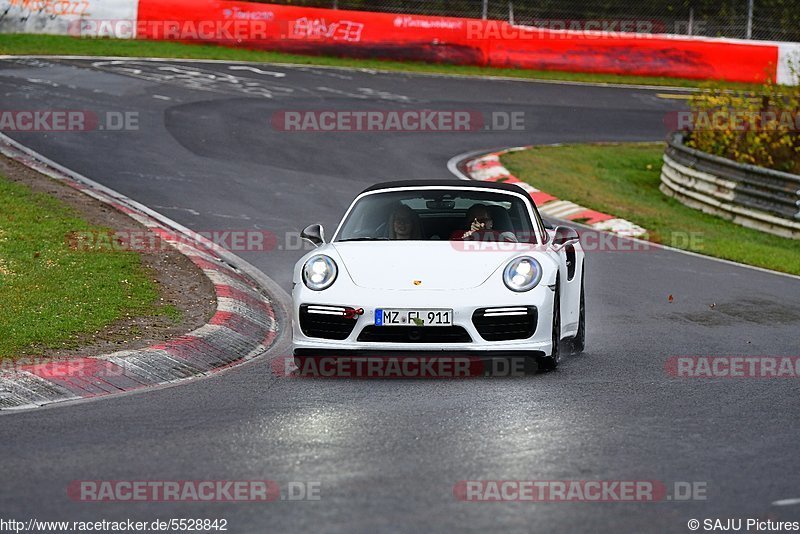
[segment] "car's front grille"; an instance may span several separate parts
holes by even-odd
[[[358,316],[351,313],[352,309],[345,307],[321,305],[312,305],[304,304],[300,306],[299,317],[301,330],[305,336],[310,337],[337,340],[344,340],[350,335],[357,321]]]
[[[536,330],[538,315],[537,308],[533,306],[521,306],[517,307],[491,308],[482,308],[475,311],[472,318],[473,324],[482,338],[488,341],[501,341],[531,338]]]
[[[459,343],[472,342],[471,338],[465,329],[459,326],[426,326],[422,327],[412,326],[377,326],[372,325],[364,327],[358,337],[359,342],[384,342],[407,343]]]

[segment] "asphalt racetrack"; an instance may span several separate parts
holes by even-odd
[[[664,372],[667,359],[679,355],[800,355],[800,282],[795,279],[665,250],[589,253],[587,261],[587,350],[583,355],[566,357],[557,371],[524,377],[462,380],[308,380],[275,377],[269,361],[292,353],[285,336],[267,356],[211,378],[145,392],[1,415],[0,508],[3,518],[60,520],[226,518],[229,532],[327,531],[332,532],[503,530],[547,532],[686,532],[689,519],[746,518],[799,519],[800,505],[775,506],[773,502],[800,497],[797,379],[677,379]],[[248,69],[222,63],[8,59],[0,61],[0,89],[5,110],[55,109],[138,112],[138,130],[9,134],[47,157],[199,231],[260,229],[278,236],[275,250],[239,252],[289,292],[293,263],[304,253],[296,245],[297,232],[311,222],[322,222],[330,234],[352,198],[369,184],[392,179],[449,178],[448,159],[463,152],[539,143],[663,140],[665,114],[680,108],[682,100],[657,96],[676,91],[441,77],[266,65]],[[319,500],[242,503],[152,502],[75,502],[66,489],[75,480],[258,480],[320,483]],[[270,122],[276,112],[305,109],[352,110],[461,109],[485,114],[524,112],[524,129],[462,132],[285,132]],[[676,482],[701,483],[705,500],[646,502],[462,502],[453,493],[462,480],[660,480],[671,492]],[[286,307],[288,294],[274,295]]]

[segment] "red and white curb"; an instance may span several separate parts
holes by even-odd
[[[272,300],[254,267],[207,239],[126,197],[50,161],[0,133],[0,153],[84,193],[119,210],[157,234],[198,266],[214,285],[217,305],[215,314],[206,325],[178,338],[140,350],[126,350],[94,357],[80,357],[43,363],[24,365],[0,372],[0,410],[32,408],[52,403],[115,394],[211,374],[261,355],[273,344],[279,331]]]
[[[527,191],[542,214],[559,219],[580,222],[597,230],[610,232],[625,237],[639,237],[648,234],[645,229],[629,221],[587,208],[566,200],[561,200],[526,183],[511,174],[500,162],[500,157],[506,153],[528,149],[532,147],[517,147],[487,154],[469,159],[465,164],[466,175],[475,180],[508,183],[514,183]]]

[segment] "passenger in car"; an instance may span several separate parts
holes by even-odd
[[[456,239],[463,240],[496,241],[517,242],[518,240],[514,233],[508,230],[502,231],[494,229],[494,220],[491,215],[489,209],[486,205],[478,203],[471,206],[468,210],[466,216],[466,223],[469,229],[456,235]]]
[[[389,238],[395,240],[418,240],[422,238],[421,225],[419,217],[412,209],[405,205],[401,204],[392,212],[389,222]]]

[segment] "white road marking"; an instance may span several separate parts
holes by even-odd
[[[451,73],[433,73],[413,71],[365,68],[327,65],[316,65],[274,62],[261,62],[225,60],[177,58],[102,56],[62,55],[54,56],[0,54],[0,60],[16,60],[23,59],[46,60],[95,60],[99,59],[125,61],[172,62],[226,64],[254,64],[269,65],[282,68],[306,69],[310,68],[349,72],[357,72],[369,74],[402,74],[410,76],[482,80],[487,81],[500,81],[593,87],[633,89],[655,91],[695,92],[703,90],[698,86],[688,87],[607,82],[593,82],[530,78],[519,78],[507,76],[455,74]]]
[[[229,70],[240,71],[248,71],[260,74],[271,76],[278,78],[282,78],[287,75],[284,73],[271,71],[267,71],[257,68],[248,66],[240,65],[232,65],[228,66]]]
[[[210,213],[210,215],[221,218],[231,219],[244,220],[250,220],[250,217],[244,214],[236,215],[232,215],[217,213]]]
[[[385,91],[376,90],[371,88],[361,87],[357,89],[358,91],[368,96],[377,97],[381,99],[388,100],[393,100],[409,102],[411,101],[411,98],[404,95],[397,94]]]
[[[320,76],[326,76],[346,80],[352,80],[354,77],[347,75],[323,69],[323,70],[316,69],[312,67],[308,68],[295,67],[294,68],[299,71],[308,73]]]
[[[187,182],[191,181],[188,178],[175,176],[165,176],[153,174],[148,174],[139,172],[131,171],[121,171],[116,174],[123,176],[133,176],[139,179],[162,181],[174,181]]]
[[[175,63],[160,66],[157,62],[113,61],[97,61],[92,63],[93,67],[119,74],[132,76],[152,82],[178,85],[193,90],[200,90],[225,93],[231,90],[254,96],[272,98],[274,93],[283,93],[288,94],[294,92],[293,88],[279,86],[273,87],[252,78],[243,78],[232,74],[206,69],[196,66],[191,68]]]
[[[318,91],[334,94],[342,96],[346,96],[351,98],[362,99],[367,99],[368,96],[361,94],[357,94],[349,92],[331,88],[322,86],[320,86],[315,89]]]
[[[94,68],[102,68],[108,65],[114,66],[126,63],[123,61],[95,61],[90,65]],[[131,68],[121,68],[120,70],[126,71],[133,75],[139,75],[143,72],[141,69]]]
[[[800,498],[792,498],[788,499],[784,499],[772,502],[771,504],[774,506],[787,506],[800,504]]]
[[[177,206],[168,206],[154,205],[153,208],[160,209],[180,211],[184,211],[196,216],[200,216],[200,212],[190,208],[185,208]]]
[[[389,92],[376,90],[369,88],[358,88],[356,93],[322,86],[316,88],[317,91],[324,92],[357,99],[376,99],[392,101],[411,102],[411,98],[403,95],[395,94]]]
[[[61,85],[51,80],[40,79],[36,78],[25,78],[27,81],[33,83],[38,84],[42,84],[54,87],[58,87]]]
[[[171,98],[167,96],[155,94],[153,94],[152,97],[157,99],[164,100],[171,100]]]
[[[174,72],[180,74],[184,74],[192,76],[200,76],[204,74],[199,71],[184,68],[169,66],[162,66],[157,69],[161,71]],[[217,77],[213,74],[207,74],[207,77],[214,79]]]

